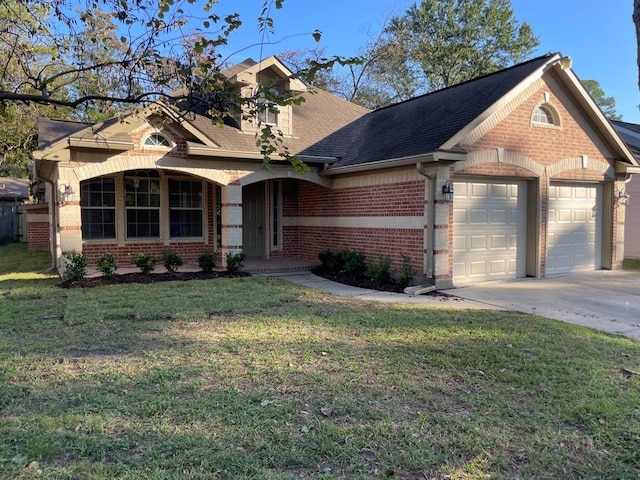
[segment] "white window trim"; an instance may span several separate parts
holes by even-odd
[[[167,135],[163,132],[154,131],[148,134],[143,137],[141,145],[143,149],[156,150],[165,151],[169,151],[176,147],[175,142]],[[169,144],[169,146],[147,144],[148,139],[153,136],[157,136],[166,139]]]
[[[166,176],[164,184],[166,191],[166,200],[167,208],[163,215],[166,214],[167,218],[167,223],[166,240],[174,243],[181,242],[187,242],[196,240],[200,241],[206,238],[206,233],[208,229],[208,213],[207,206],[208,202],[207,191],[207,183],[204,181],[196,177],[172,176]],[[169,199],[169,180],[180,181],[200,182],[202,187],[202,207],[200,208],[202,217],[202,235],[193,237],[171,237],[171,226],[170,213],[172,209]]]
[[[560,117],[557,111],[550,103],[546,102],[541,104],[536,105],[531,114],[531,126],[543,128],[557,129],[561,129],[561,122]],[[548,116],[550,116],[552,120],[552,123],[547,123],[534,120],[536,112],[540,108],[546,111]]]

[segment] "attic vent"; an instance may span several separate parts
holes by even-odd
[[[553,107],[548,104],[543,104],[536,107],[533,112],[532,119],[532,124],[539,126],[560,126],[559,117],[557,113]]]
[[[145,146],[158,147],[171,148],[172,145],[169,139],[162,135],[157,133],[155,133],[150,135],[145,139],[144,144]]]

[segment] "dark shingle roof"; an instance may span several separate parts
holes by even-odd
[[[612,120],[611,122],[617,132],[632,152],[636,158],[640,161],[640,125],[621,121]],[[634,132],[634,134],[627,132],[628,131]]]
[[[5,177],[0,177],[0,200],[25,200],[29,198],[29,179]]]
[[[72,135],[92,125],[91,124],[82,122],[49,119],[49,118],[40,117],[38,120],[38,148],[42,149],[54,143]]]
[[[435,151],[516,86],[548,61],[552,55],[548,54],[494,73],[374,111],[366,116],[352,142],[336,166],[346,166],[400,158],[428,153]]]
[[[293,106],[293,136],[285,136],[283,142],[289,149],[290,153],[313,156],[336,156],[347,147],[351,140],[350,134],[353,122],[370,111],[320,89],[313,88],[304,95],[305,101],[299,105]],[[233,126],[227,125],[223,126],[212,124],[211,119],[202,115],[196,115],[195,119],[189,120],[194,126],[223,149],[245,152],[257,152],[255,133],[243,132]]]

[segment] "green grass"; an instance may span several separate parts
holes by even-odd
[[[623,270],[636,271],[636,272],[640,271],[640,259],[635,259],[626,258],[623,262]]]
[[[438,309],[368,303],[335,297],[278,280],[255,277],[64,290],[52,276],[21,274],[0,275],[0,478],[243,479],[361,479],[384,478],[421,479],[640,478],[640,376],[621,376],[621,367],[640,371],[640,348],[636,341],[519,313]]]
[[[51,255],[47,252],[39,252],[27,253],[27,243],[12,243],[0,247],[0,274],[42,271],[51,268]]]

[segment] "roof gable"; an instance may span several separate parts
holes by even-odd
[[[442,148],[448,141],[466,128],[476,119],[528,77],[558,56],[546,55],[488,75],[374,111],[369,115],[359,134],[336,166],[346,166],[421,155],[430,153]]]
[[[256,62],[250,58],[222,72],[232,83],[236,83],[244,85],[257,85],[261,83],[260,73],[263,73],[272,75],[286,81],[285,89],[290,91],[303,92],[307,91],[307,86],[303,81],[296,79],[294,73],[288,68],[275,56],[271,56],[266,59]]]

